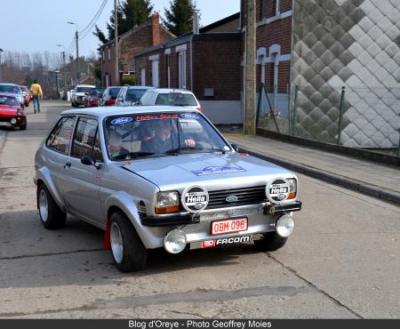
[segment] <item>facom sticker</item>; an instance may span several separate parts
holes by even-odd
[[[239,166],[209,166],[199,170],[191,171],[197,176],[214,175],[219,174],[232,173],[241,172],[245,172],[247,171],[243,168]]]
[[[129,123],[133,121],[133,118],[131,117],[122,117],[115,119],[111,121],[111,125],[117,126],[122,125]]]

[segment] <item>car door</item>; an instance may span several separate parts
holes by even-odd
[[[82,165],[81,160],[83,156],[91,156],[100,165],[103,161],[99,141],[98,124],[97,119],[89,117],[79,117],[76,127],[72,143],[71,150],[70,165],[65,169],[68,171],[69,181],[65,187],[65,199],[71,212],[92,222],[98,223],[102,223],[102,207],[99,196],[100,184],[101,178],[103,173],[103,169],[98,169],[94,166]]]
[[[46,146],[44,149],[44,156],[46,160],[46,163],[57,191],[63,200],[65,202],[64,193],[64,188],[69,179],[69,178],[65,170],[69,163],[69,152],[76,120],[76,116],[66,117],[62,117],[58,122],[49,136],[46,141]]]

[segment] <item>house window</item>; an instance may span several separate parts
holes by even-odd
[[[263,20],[263,18],[267,17],[267,5],[270,0],[260,0],[260,20]],[[272,0],[274,1],[276,0]]]
[[[153,60],[152,63],[152,86],[158,88],[159,86],[159,60]]]
[[[181,88],[185,89],[186,87],[186,51],[180,51],[178,54],[178,76],[179,88]]]
[[[272,2],[272,15],[275,16],[279,16],[280,14],[280,0],[271,0]],[[265,2],[264,0],[263,2]]]

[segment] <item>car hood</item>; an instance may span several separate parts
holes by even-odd
[[[0,105],[0,114],[16,114],[18,110],[18,107],[11,106],[5,105]]]
[[[190,185],[199,185],[218,189],[222,186],[233,185],[254,186],[260,184],[265,184],[270,180],[277,177],[285,178],[294,177],[294,174],[287,170],[273,164],[251,156],[234,153],[227,154],[195,154],[142,159],[124,163],[124,168],[150,181],[158,186],[163,190],[170,189],[179,190]]]

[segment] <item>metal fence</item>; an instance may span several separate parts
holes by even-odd
[[[275,95],[267,90],[262,84],[258,94],[257,105],[257,127],[282,134],[298,137],[325,143],[378,152],[400,157],[400,88],[387,88],[377,87],[373,88],[342,86],[332,89],[328,97],[323,97],[319,94],[311,94],[307,87],[293,86],[291,94],[281,94]]]

